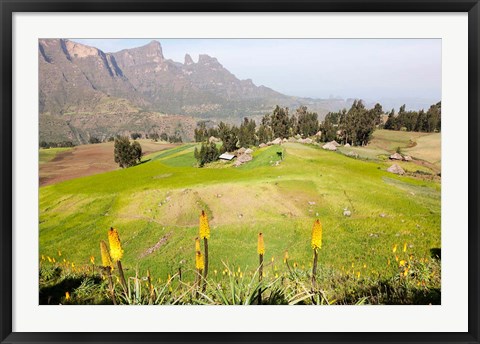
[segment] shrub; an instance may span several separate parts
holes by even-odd
[[[93,137],[90,137],[89,142],[91,144],[96,144],[101,143],[101,140],[99,138],[95,137],[91,136]]]
[[[160,136],[158,133],[153,133],[149,135],[149,138],[156,142],[159,140]]]

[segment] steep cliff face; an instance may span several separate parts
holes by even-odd
[[[97,123],[99,127],[106,128],[111,127],[113,115],[137,119],[143,113],[157,113],[183,115],[199,118],[239,119],[245,116],[257,116],[270,112],[276,104],[293,108],[300,105],[306,105],[322,114],[331,108],[330,104],[324,101],[286,96],[265,86],[256,86],[250,79],[240,80],[223,66],[216,58],[204,54],[200,55],[197,64],[187,53],[183,64],[164,57],[161,44],[157,41],[151,41],[148,45],[107,54],[96,48],[65,39],[40,39],[39,44],[39,105],[41,138],[46,140],[61,137],[79,142],[85,141],[91,133],[81,123]],[[92,116],[89,120],[80,120],[74,116]],[[157,123],[145,128],[142,132],[149,132]],[[113,132],[104,130],[106,136]],[[61,133],[53,135],[57,129]],[[335,104],[334,109],[342,105]],[[111,119],[105,123],[105,118]]]
[[[63,39],[39,40],[39,83],[40,113],[47,113],[53,115],[62,115],[68,113],[113,112],[123,108],[127,100],[129,110],[134,110],[136,106],[144,106],[144,100],[137,96],[133,87],[118,66],[113,56],[104,53],[100,50]]]
[[[142,47],[127,49],[114,53],[105,53],[99,49],[63,39],[39,40],[41,113],[60,114],[74,112],[104,111],[97,106],[108,97],[111,104],[117,99],[126,99],[133,107],[154,111],[201,116],[231,117],[236,114],[241,116],[261,111],[281,101],[286,102],[294,101],[294,97],[288,97],[263,86],[258,87],[250,80],[240,80],[222,66],[216,58],[204,54],[199,56],[199,60],[196,64],[188,54],[183,64],[164,58],[161,44],[156,40]]]

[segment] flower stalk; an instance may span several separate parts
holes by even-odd
[[[209,225],[208,218],[204,210],[203,209],[200,218],[199,231],[199,235],[200,239],[203,239],[204,243],[204,257],[203,280],[203,286],[202,288],[204,292],[206,288],[206,280],[208,273],[209,262],[208,247],[208,240],[210,237],[210,229]]]
[[[117,304],[115,296],[115,293],[113,284],[112,275],[111,273],[113,269],[113,265],[111,259],[107,246],[107,245],[103,239],[100,243],[100,247],[102,260],[102,270],[106,273],[109,285],[109,289],[113,303],[115,306]]]
[[[112,227],[108,232],[108,236],[110,248],[110,255],[113,261],[117,263],[117,266],[121,284],[123,288],[125,295],[128,295],[128,289],[123,270],[123,267],[121,261],[124,252],[122,248],[121,242],[119,236],[118,231]]]
[[[147,279],[149,287],[150,294],[149,297],[149,305],[153,304],[154,299],[156,298],[156,294],[153,286],[151,276],[149,268],[147,271]]]
[[[257,251],[259,258],[259,282],[261,282],[263,278],[263,266],[265,250],[265,246],[264,242],[263,233],[259,233],[258,236],[257,247]],[[258,305],[262,304],[262,290],[260,286],[258,296]]]
[[[322,226],[319,220],[317,219],[314,223],[314,225],[312,230],[312,234],[311,245],[314,252],[314,255],[312,271],[312,284],[314,288],[316,285],[317,266],[318,262],[318,250],[320,250],[322,246]]]

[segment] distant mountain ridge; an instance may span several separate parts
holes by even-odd
[[[278,103],[287,106],[299,105],[313,100],[287,96],[264,86],[256,86],[251,79],[240,80],[222,66],[216,58],[201,54],[196,64],[187,53],[183,64],[164,57],[161,45],[158,41],[153,41],[142,47],[126,49],[113,53],[105,53],[99,49],[64,39],[39,40],[40,86],[40,113],[61,114],[74,112],[105,111],[99,105],[106,96],[126,100],[132,108],[169,113],[191,115],[201,117],[230,118],[262,114]],[[332,101],[326,100],[324,105]]]
[[[66,39],[39,39],[39,93],[40,139],[47,141],[71,140],[77,143],[84,143],[93,136],[103,139],[116,134],[128,134],[134,130],[145,133],[169,130],[169,134],[177,133],[186,139],[193,137],[195,118],[238,121],[243,117],[258,117],[271,111],[276,104],[293,109],[305,104],[311,110],[318,112],[321,118],[329,111],[334,111],[350,106],[353,100],[300,98],[282,94],[264,86],[256,86],[250,79],[240,80],[223,66],[214,56],[200,55],[197,63],[186,53],[183,64],[164,57],[160,42],[154,40],[143,46],[111,53]]]

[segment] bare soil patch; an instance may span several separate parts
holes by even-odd
[[[120,168],[114,161],[113,150],[114,152],[114,142],[107,142],[109,143],[94,144],[78,146],[69,151],[58,153],[54,159],[39,166],[39,182],[41,186],[53,184],[63,181],[105,172],[114,170]],[[140,140],[144,155],[171,148],[177,146],[174,144],[158,143],[146,140]]]
[[[163,246],[168,240],[172,234],[171,232],[169,233],[168,233],[159,239],[159,241],[153,246],[144,251],[140,256],[140,258],[144,258],[144,257],[153,253]]]

